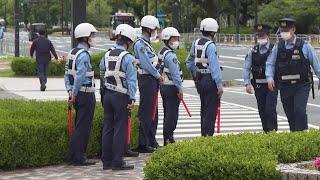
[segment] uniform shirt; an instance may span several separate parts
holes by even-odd
[[[310,64],[312,67],[317,77],[320,79],[320,67],[318,58],[314,50],[314,49],[309,43],[305,42],[303,45],[302,50],[305,57],[305,58],[309,59]],[[272,82],[274,79],[275,67],[277,56],[278,50],[278,46],[277,44],[273,47],[271,55],[269,56],[267,61],[266,64],[266,74],[267,80],[268,82]],[[287,49],[291,49],[295,46],[296,40],[296,36],[293,41],[288,44],[287,40],[286,42],[285,40],[285,48]]]
[[[64,81],[65,79],[65,86],[68,92],[72,90],[72,92],[76,97],[80,89],[83,85],[87,85],[93,83],[92,80],[92,78],[88,77],[86,77],[86,73],[92,71],[92,66],[90,60],[90,56],[88,53],[84,52],[82,52],[77,58],[75,64],[76,62],[77,71],[74,78],[74,83],[73,87],[70,83],[67,72],[66,74],[65,72]],[[77,47],[78,48],[84,49],[87,51],[88,51],[88,47],[85,45],[81,43],[79,43]],[[68,63],[68,62],[69,61],[65,62]]]
[[[51,59],[51,53],[54,55],[55,59],[58,59],[58,57],[54,48],[50,40],[43,36],[40,36],[34,40],[31,46],[30,51],[30,56],[33,57],[34,53],[35,50],[36,52],[36,60],[39,62],[49,62]]]
[[[179,91],[182,91],[182,81],[180,73],[180,67],[178,59],[175,53],[171,51],[169,52],[168,52],[164,58],[164,66],[169,69],[170,74],[173,82],[176,87],[177,87]]]
[[[244,62],[243,69],[243,73],[244,85],[250,84],[250,77],[252,62],[252,56],[253,48],[249,48],[251,49],[249,50]],[[260,54],[264,54],[268,52],[270,44],[269,42],[265,45],[259,45],[259,52]]]
[[[211,43],[207,46],[206,53],[206,54],[208,58],[208,65],[209,63],[208,69],[210,70],[212,79],[214,80],[217,86],[217,88],[222,88],[222,76],[220,66],[218,61],[218,57],[216,53],[217,52],[216,45],[212,43]],[[195,64],[195,43],[193,43],[188,57],[186,61],[186,65],[188,70],[192,73],[194,77],[196,76],[197,68]],[[203,37],[210,40],[212,40],[208,37]]]
[[[126,75],[126,79],[124,81],[124,85],[125,83],[128,89],[128,93],[131,100],[135,100],[135,96],[137,89],[137,70],[134,66],[133,64],[134,58],[131,54],[125,54],[127,55],[123,56],[122,63],[121,67],[123,71],[124,71]],[[100,61],[99,67],[100,69],[100,73],[101,83],[105,84],[105,80],[104,76],[106,71],[104,56]],[[125,50],[125,48],[123,46],[117,45],[114,47],[117,49]]]
[[[137,41],[134,46],[134,50],[136,57],[136,58],[140,60],[140,67],[146,71],[157,79],[161,78],[160,77],[160,74],[156,68],[152,66],[152,60],[156,55],[148,46],[146,43],[141,40],[137,40]],[[150,38],[149,38],[144,35],[142,35],[141,38],[150,43]]]

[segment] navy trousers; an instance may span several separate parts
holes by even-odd
[[[46,61],[48,62],[37,62],[37,69],[40,82],[40,84],[46,84],[47,82],[47,74],[48,66],[50,62],[51,61]]]
[[[70,143],[69,142],[68,156],[67,158],[68,162],[77,163],[82,163],[87,160],[86,153],[87,147],[94,114],[95,106],[96,102],[95,95],[96,94],[92,93],[79,92],[76,98],[76,103],[75,101],[74,107],[76,111],[76,116],[75,118],[73,131]]]

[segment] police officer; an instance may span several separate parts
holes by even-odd
[[[180,63],[174,51],[179,47],[179,39],[180,35],[177,29],[172,27],[168,27],[162,30],[162,39],[165,46],[160,50],[159,55],[159,61],[161,65],[161,69],[162,75],[165,79],[163,85],[160,86],[160,90],[163,101],[164,115],[163,135],[164,139],[164,145],[175,142],[173,134],[177,124],[179,109],[180,100],[183,99],[183,94],[182,85],[183,77],[182,72],[180,68]]]
[[[52,53],[57,61],[58,57],[54,48],[50,40],[46,38],[46,32],[44,29],[40,29],[39,32],[39,37],[36,38],[32,43],[30,50],[30,56],[33,57],[34,53],[35,50],[36,52],[36,61],[39,78],[41,87],[40,88],[41,91],[45,91],[46,87],[47,80],[47,76],[46,75],[49,63],[51,59],[51,53]]]
[[[102,137],[102,155],[103,169],[123,170],[134,169],[134,165],[129,165],[124,162],[123,158],[126,148],[125,149],[128,124],[128,115],[132,108],[135,101],[135,97],[137,80],[137,70],[134,66],[134,57],[127,51],[136,39],[135,29],[126,24],[121,24],[116,29],[116,33],[117,43],[114,49],[107,52],[100,63],[100,68],[101,72],[105,71],[104,80],[105,90],[106,90],[103,101],[104,101],[104,123]]]
[[[193,43],[188,57],[186,63],[187,68],[192,74],[195,80],[197,90],[200,95],[201,105],[201,132],[202,136],[212,136],[214,133],[216,117],[218,103],[223,93],[222,80],[222,76],[220,67],[218,61],[217,49],[213,39],[219,27],[217,21],[212,18],[206,18],[201,21],[200,27],[203,37],[197,40]]]
[[[68,92],[70,101],[69,102],[73,104],[76,111],[75,125],[69,146],[68,155],[68,160],[71,164],[79,166],[93,165],[95,162],[88,160],[86,156],[86,151],[93,118],[95,106],[96,102],[95,95],[94,72],[92,67],[91,60],[88,50],[91,47],[95,46],[95,34],[97,31],[95,27],[91,24],[87,23],[81,23],[75,28],[74,35],[79,43],[76,48],[71,50],[68,55],[68,59],[66,63],[66,69],[64,78],[65,80],[65,85]]]
[[[164,79],[160,74],[158,70],[159,68],[157,55],[151,45],[150,38],[156,36],[157,30],[160,28],[158,19],[156,17],[149,15],[146,16],[141,19],[142,37],[138,39],[134,46],[134,50],[136,57],[139,61],[138,78],[138,83],[140,95],[140,101],[139,110],[138,114],[140,123],[139,130],[139,146],[137,149],[138,152],[145,153],[150,153],[154,151],[154,149],[159,147],[155,137],[157,128],[158,120],[157,114],[154,120],[152,114],[154,108],[156,95],[157,95],[159,87],[159,83],[163,83]]]
[[[262,125],[264,132],[268,132],[273,130],[277,130],[277,114],[276,110],[278,90],[270,91],[268,87],[267,81],[265,75],[265,64],[269,55],[270,55],[273,47],[273,44],[270,43],[269,38],[270,30],[272,27],[266,24],[257,24],[254,28],[256,33],[257,43],[259,43],[249,50],[244,62],[243,75],[244,82],[246,89],[246,93],[252,94],[253,92],[252,86],[253,86],[257,102]],[[251,72],[253,77],[250,84],[250,74]]]
[[[0,23],[0,56],[4,55],[3,54],[3,45],[4,33],[4,29],[1,25]]]
[[[310,85],[312,81],[312,75],[310,66],[312,66],[318,78],[320,77],[320,68],[318,59],[312,46],[307,42],[299,38],[295,35],[296,27],[295,28],[296,20],[289,18],[285,18],[280,20],[279,19],[281,40],[273,47],[272,52],[266,63],[266,75],[269,89],[274,91],[276,86],[280,91],[281,100],[283,104],[283,107],[287,117],[291,131],[300,131],[308,129],[306,109],[310,90]]]

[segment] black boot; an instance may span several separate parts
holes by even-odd
[[[127,157],[138,157],[139,156],[139,152],[135,152],[130,149],[128,149],[125,154],[124,156]]]

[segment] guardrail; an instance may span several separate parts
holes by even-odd
[[[3,52],[2,53],[6,55],[14,55],[15,53],[15,49],[14,38],[10,37],[4,37],[2,40],[2,48]],[[20,40],[20,55],[23,56],[28,56],[30,55],[29,50],[30,50],[31,42],[23,40]]]

